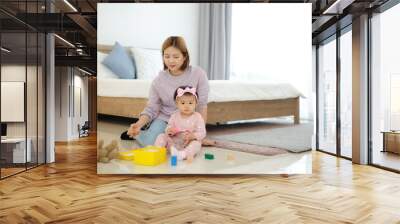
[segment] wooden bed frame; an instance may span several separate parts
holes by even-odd
[[[294,98],[273,100],[239,101],[225,102],[213,102],[208,104],[207,124],[223,124],[229,121],[231,121],[266,118],[285,116],[293,116],[295,124],[299,124],[299,97]],[[111,97],[98,96],[98,104],[97,106],[99,114],[119,116],[124,117],[137,118],[139,114],[143,111],[147,103],[147,98]]]

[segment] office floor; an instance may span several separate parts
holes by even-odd
[[[319,152],[313,152],[313,175],[295,175],[286,177],[278,175],[180,175],[176,176],[164,175],[139,176],[123,175],[96,175],[96,138],[93,136],[65,144],[56,144],[56,163],[42,166],[0,181],[0,223],[179,223],[386,223],[400,223],[400,200],[393,200],[400,197],[400,178],[398,174],[367,166],[354,165],[350,161],[338,158]]]
[[[5,177],[9,176],[16,173],[21,172],[25,170],[25,167],[21,168],[1,168],[1,176],[2,178]]]
[[[379,150],[375,150],[373,156],[373,163],[381,166],[388,167],[392,169],[400,170],[400,155],[398,154],[393,153],[389,152],[382,152]]]

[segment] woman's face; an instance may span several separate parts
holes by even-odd
[[[181,71],[181,67],[183,64],[185,60],[185,58],[181,51],[178,49],[172,46],[169,47],[164,50],[164,52],[163,59],[165,64],[168,68],[170,72],[174,74]]]

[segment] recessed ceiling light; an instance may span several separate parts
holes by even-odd
[[[344,9],[354,2],[356,0],[337,0],[327,8],[322,14],[342,14]]]
[[[78,67],[78,71],[79,70],[82,72],[91,76],[92,74],[87,71],[82,69]]]
[[[1,49],[0,47],[1,51],[3,51],[7,53],[10,53],[12,51],[4,47],[1,47]]]
[[[60,36],[56,34],[53,35],[68,45],[74,48],[75,48],[75,45],[74,45],[65,39]]]
[[[69,0],[64,0],[64,1],[73,11],[78,12],[78,10],[69,2],[67,1]]]

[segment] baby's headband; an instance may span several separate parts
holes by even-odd
[[[185,93],[189,93],[195,96],[197,100],[196,88],[194,87],[188,87],[184,88],[184,89],[179,87],[177,90],[177,94],[176,98],[179,97],[183,96]]]

